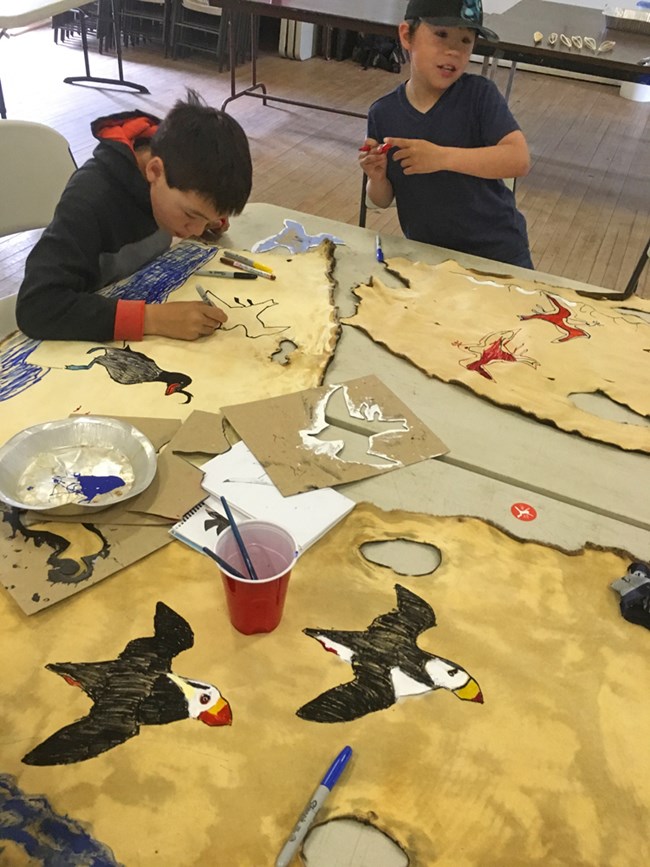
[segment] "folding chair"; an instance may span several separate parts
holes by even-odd
[[[228,65],[228,46],[226,22],[220,7],[209,5],[207,0],[172,0],[171,32],[170,41],[172,57],[177,60],[181,48],[215,55],[218,61],[219,73]]]
[[[162,43],[165,55],[167,56],[169,41],[169,22],[171,11],[171,0],[121,0],[120,18],[124,45],[135,45],[141,40],[152,40]]]
[[[0,125],[0,237],[16,233],[45,227],[51,220],[66,183],[77,167],[66,139],[54,129],[39,123],[4,119]]]

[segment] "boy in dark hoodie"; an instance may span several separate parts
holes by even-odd
[[[163,121],[138,110],[96,120],[90,129],[100,142],[92,156],[69,180],[50,224],[27,258],[25,276],[17,297],[16,314],[19,329],[32,338],[99,341],[141,339],[146,333],[189,340],[213,333],[228,318],[219,308],[197,301],[156,304],[105,297],[96,290],[131,274],[170,247],[172,237],[202,236],[207,229],[218,233],[228,228],[228,216],[242,212],[252,188],[252,166],[247,137],[238,123],[230,116],[204,104],[197,94],[190,90],[186,100],[178,101]]]

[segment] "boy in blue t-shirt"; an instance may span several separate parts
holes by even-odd
[[[532,269],[525,219],[517,209],[513,193],[502,179],[527,175],[531,163],[525,137],[493,82],[481,76],[465,74],[477,34],[490,40],[499,38],[482,25],[481,0],[409,0],[404,20],[398,30],[401,43],[410,56],[411,79],[371,105],[368,120],[368,135],[359,161],[368,178],[367,194],[376,207],[387,208],[395,197],[400,224],[408,238]]]

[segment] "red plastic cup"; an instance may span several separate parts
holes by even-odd
[[[282,616],[289,578],[297,556],[295,541],[285,529],[273,523],[255,520],[237,523],[238,528],[253,565],[258,580],[238,577],[224,567],[220,567],[231,623],[240,632],[246,635],[273,631],[279,624]],[[248,576],[248,571],[231,528],[227,527],[218,536],[215,553],[227,564],[243,576]]]

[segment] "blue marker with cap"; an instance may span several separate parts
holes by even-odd
[[[302,841],[308,832],[325,800],[338,780],[352,754],[351,746],[346,746],[337,756],[307,804],[276,860],[275,867],[287,867],[298,850]]]
[[[375,243],[376,251],[376,260],[380,263],[384,263],[384,256],[383,252],[381,239],[379,235],[376,235]]]

